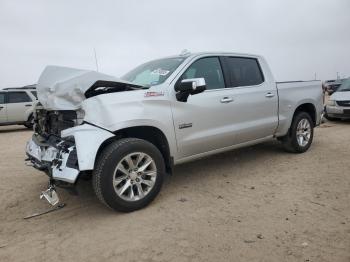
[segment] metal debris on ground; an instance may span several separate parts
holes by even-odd
[[[48,201],[52,206],[54,206],[59,203],[59,198],[56,192],[55,187],[53,184],[49,184],[49,186],[47,190],[43,191],[40,195],[40,199],[44,199]]]
[[[46,214],[59,210],[66,206],[66,204],[65,203],[61,203],[59,204],[53,208],[46,210],[41,212],[35,213],[31,215],[24,217],[24,219],[28,219],[40,216]]]
[[[315,204],[320,206],[325,207],[325,204],[320,203],[312,201],[309,201],[310,203]]]

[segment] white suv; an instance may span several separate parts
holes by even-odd
[[[7,125],[23,125],[28,128],[32,128],[34,122],[33,112],[34,106],[37,100],[37,96],[35,88],[22,87],[24,88],[7,88],[0,91],[0,126]]]

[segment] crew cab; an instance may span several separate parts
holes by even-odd
[[[23,125],[28,128],[32,128],[34,119],[33,114],[34,107],[37,100],[36,95],[36,91],[34,86],[24,86],[26,87],[11,88],[7,88],[0,90],[0,126],[9,125]]]
[[[277,138],[289,152],[302,153],[308,150],[313,140],[314,127],[319,125],[323,109],[321,81],[276,83],[264,58],[256,55],[214,52],[206,53],[187,54],[159,59],[141,65],[125,75],[121,79],[91,71],[52,66],[48,66],[41,75],[37,87],[39,103],[34,114],[34,133],[26,147],[27,159],[34,167],[47,173],[50,178],[50,187],[42,194],[52,203],[57,203],[57,194],[53,187],[61,185],[75,185],[81,176],[91,175],[94,191],[102,203],[116,210],[127,212],[139,209],[150,203],[160,191],[165,174],[172,173],[173,166],[200,158],[241,147],[252,145]]]

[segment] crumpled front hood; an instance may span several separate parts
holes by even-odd
[[[133,84],[123,80],[118,79],[118,78],[93,71],[56,66],[47,66],[41,75],[38,81],[37,88],[38,99],[45,109],[52,110],[75,110],[81,108],[81,102],[86,99],[85,92],[98,81],[109,81],[121,84],[133,85]]]

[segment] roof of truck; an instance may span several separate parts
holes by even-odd
[[[158,58],[158,59],[167,58],[184,58],[195,57],[204,55],[208,55],[227,56],[238,56],[257,57],[261,57],[260,55],[254,54],[244,53],[240,53],[224,51],[207,51],[203,52],[198,52],[190,53],[192,52],[181,53],[181,54]],[[155,60],[157,60],[156,58]]]

